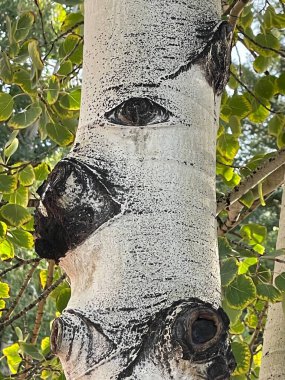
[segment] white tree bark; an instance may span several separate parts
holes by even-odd
[[[264,336],[262,363],[260,374],[260,380],[268,380],[285,379],[285,368],[284,364],[285,356],[285,315],[281,303],[269,305],[268,314]],[[280,216],[279,228],[276,249],[285,249],[285,191],[283,190],[282,202]],[[274,279],[283,272],[285,272],[285,267],[284,263],[276,262],[274,269]],[[278,259],[285,260],[285,256],[280,256]]]
[[[220,280],[216,238],[215,165],[215,144],[221,91],[227,76],[229,42],[227,25],[220,22],[220,1],[146,0],[85,0],[85,31],[83,87],[80,123],[74,149],[54,170],[42,194],[43,203],[37,218],[37,251],[42,256],[60,259],[60,264],[70,278],[72,294],[67,308],[53,326],[52,347],[61,360],[67,379],[138,379],[145,380],[192,379],[227,380],[234,366],[227,335],[228,321],[220,307]]]

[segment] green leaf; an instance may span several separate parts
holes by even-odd
[[[64,40],[59,49],[59,56],[64,60],[68,59],[74,64],[78,65],[82,63],[83,57],[83,44],[82,39],[81,37],[76,35],[70,34]]]
[[[248,242],[249,245],[261,244],[266,238],[267,234],[267,230],[265,226],[253,223],[242,226],[240,233],[244,240]]]
[[[27,207],[29,199],[29,190],[28,188],[23,186],[19,186],[10,196],[9,201],[9,203],[16,204],[21,205],[19,206]]]
[[[222,286],[226,286],[236,277],[238,270],[238,262],[236,258],[231,257],[231,258],[224,260],[221,263],[221,276]]]
[[[0,298],[8,298],[10,297],[9,292],[10,289],[8,284],[3,282],[0,282]]]
[[[239,201],[240,202],[246,206],[248,208],[250,208],[252,205],[255,199],[252,191],[249,191],[240,198]]]
[[[80,109],[81,91],[80,89],[76,89],[65,95],[60,99],[60,105],[65,109],[72,110],[76,111]]]
[[[40,117],[42,110],[40,106],[35,103],[34,103],[25,111],[14,115],[8,122],[8,126],[18,129],[22,129],[26,128],[36,122],[36,120]]]
[[[13,70],[10,62],[8,57],[5,52],[3,52],[1,53],[0,66],[0,78],[7,84],[11,84],[13,80]]]
[[[223,309],[228,316],[232,325],[235,325],[238,321],[239,319],[242,314],[242,310],[241,309],[235,310],[237,309],[232,309],[224,299],[222,305]]]
[[[260,55],[254,60],[253,65],[254,70],[258,73],[264,73],[268,68],[271,63],[271,58],[269,57],[265,57],[261,55]]]
[[[258,326],[258,322],[259,322],[258,318],[256,314],[252,312],[248,312],[245,318],[245,324],[249,327],[253,329],[254,329]]]
[[[14,103],[14,101],[11,95],[6,93],[1,92],[0,95],[0,122],[3,121],[7,120],[11,115],[13,111]]]
[[[34,14],[31,12],[27,12],[23,14],[19,17],[19,18],[16,25],[16,30],[14,34],[14,37],[17,43],[18,42],[24,40],[28,35],[33,24],[34,24],[35,18]]]
[[[4,240],[6,237],[7,230],[7,226],[6,223],[5,223],[2,221],[0,221],[0,242]]]
[[[254,265],[258,262],[258,259],[255,257],[248,257],[241,261],[238,272],[240,274],[246,274],[248,271],[249,267],[253,266]]]
[[[13,82],[21,87],[22,90],[26,93],[32,96],[38,95],[37,94],[37,89],[32,87],[32,83],[29,72],[28,71],[21,68],[14,73]]]
[[[44,357],[37,347],[33,344],[28,343],[24,342],[19,342],[19,345],[22,351],[29,356],[34,359],[40,361],[44,359]]]
[[[279,135],[285,126],[285,115],[281,114],[277,114],[272,117],[268,124],[268,132],[270,135],[277,136]]]
[[[34,39],[33,39],[29,42],[28,47],[29,54],[36,69],[38,70],[42,70],[44,67],[43,61],[42,60],[40,54],[38,43],[38,41]]]
[[[267,99],[271,99],[273,96],[275,92],[275,78],[272,76],[268,75],[261,78],[256,82],[254,90],[255,90],[255,94],[260,97]]]
[[[60,84],[59,80],[57,76],[53,75],[50,79],[49,81],[47,95],[47,100],[48,104],[52,105],[53,104],[57,101],[60,89]]]
[[[64,126],[59,124],[55,124],[49,123],[46,127],[47,133],[50,138],[60,146],[67,146],[74,142],[74,135]]]
[[[58,310],[61,314],[64,309],[65,309],[67,305],[71,295],[71,291],[70,288],[66,288],[62,290],[61,291],[58,296],[56,300],[56,304],[57,310],[57,312]]]
[[[0,243],[0,259],[4,261],[4,260],[8,260],[13,258],[15,254],[14,249],[14,247],[12,243],[8,240],[5,240]]]
[[[254,284],[251,278],[245,275],[238,275],[228,286],[225,290],[225,296],[228,303],[231,308],[236,309],[243,309],[252,302],[253,302],[256,297],[256,289]]]
[[[67,60],[63,62],[60,66],[58,72],[57,70],[57,75],[64,76],[68,75],[72,70],[73,66],[72,62],[69,60]]]
[[[276,82],[277,84],[277,88],[279,92],[280,93],[284,95],[285,95],[285,73],[283,72],[277,80]]]
[[[33,167],[31,164],[29,164],[19,171],[19,176],[18,176],[20,184],[24,186],[30,186],[34,183],[35,179],[35,175]]]
[[[239,320],[234,324],[231,324],[230,327],[230,334],[237,335],[241,334],[245,331],[245,327],[244,323]]]
[[[250,103],[244,95],[233,95],[230,99],[229,97],[228,106],[229,106],[231,110],[231,114],[236,116],[242,119],[246,117],[251,112],[252,108]]]
[[[27,209],[19,205],[15,204],[7,204],[3,206],[2,206],[0,210],[0,212],[2,216],[10,225],[15,226],[20,226],[23,224],[28,222],[31,218],[31,216]]]
[[[273,286],[274,285],[262,283],[258,283],[256,286],[257,296],[261,299],[265,301],[269,301],[272,302],[272,303],[281,301],[282,298],[281,293],[278,289]]]
[[[224,258],[232,255],[236,253],[232,248],[226,237],[220,237],[219,235],[218,239],[218,243],[219,253],[220,258]]]
[[[273,51],[269,49],[273,49],[278,50],[280,49],[280,44],[279,40],[271,33],[269,32],[267,33],[261,33],[256,36],[255,41],[261,46],[254,45],[254,49],[259,53],[266,57],[271,56],[277,54]]]
[[[50,167],[44,162],[41,163],[35,167],[34,168],[35,177],[37,181],[42,181],[46,180],[50,172]]]
[[[32,249],[34,245],[34,242],[33,235],[27,231],[26,231],[18,229],[14,230],[11,230],[10,233],[13,236],[9,238],[13,243],[17,245],[28,249]]]
[[[231,130],[234,137],[239,137],[241,133],[241,124],[240,120],[237,116],[233,115],[232,115],[229,120],[229,125]]]
[[[46,285],[47,281],[48,271],[46,269],[42,269],[39,274],[40,282],[42,289],[44,289]]]
[[[50,338],[48,337],[44,337],[46,338],[43,338],[41,342],[41,347],[42,353],[45,357],[51,350],[50,345]]]
[[[4,156],[8,158],[9,159],[17,150],[19,145],[19,141],[18,138],[15,138],[6,148],[5,146],[4,152]]]
[[[0,175],[0,192],[5,193],[3,194],[8,194],[16,190],[17,186],[17,177],[13,175],[1,174]]]
[[[285,272],[282,273],[275,278],[275,284],[278,289],[283,292],[285,292]]]
[[[218,138],[217,143],[217,150],[219,154],[227,160],[233,160],[235,157],[239,149],[239,143],[237,139],[234,135],[225,133]]]
[[[243,342],[233,342],[231,345],[234,356],[236,360],[237,366],[234,372],[234,375],[240,375],[248,373],[248,372],[250,368],[251,356],[251,352],[249,347],[247,343]]]
[[[83,14],[78,12],[76,13],[71,13],[67,15],[61,27],[61,29],[64,33],[65,32],[76,26],[78,23],[82,23],[84,19]]]
[[[12,374],[16,374],[19,366],[22,361],[22,359],[20,355],[19,354],[19,350],[20,348],[18,343],[15,343],[10,346],[3,349],[3,353],[6,358],[7,358],[7,362],[10,370]]]
[[[279,149],[283,149],[285,146],[285,132],[284,130],[278,135],[277,140],[277,145]]]

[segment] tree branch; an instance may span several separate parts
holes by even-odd
[[[20,289],[17,295],[13,301],[7,312],[4,314],[0,320],[0,324],[3,321],[7,320],[13,312],[18,304],[22,296],[28,285],[31,278],[32,278],[33,274],[39,263],[37,262],[35,262],[32,267],[29,271],[25,279],[23,284]]]
[[[226,195],[221,197],[217,201],[217,216],[222,210],[226,209],[229,210],[229,206],[230,206],[239,199],[250,190],[256,186],[256,185],[281,166],[285,164],[285,149],[281,149],[283,150],[279,150],[275,156],[269,158],[256,169],[246,178],[242,182]]]
[[[222,236],[236,227],[260,205],[260,198],[258,192],[258,185],[252,190],[255,201],[250,208],[246,208],[239,200],[235,202],[229,207],[228,212],[228,216],[226,220],[218,228],[218,236]],[[262,183],[262,188],[264,196],[269,195],[277,189],[284,181],[285,164],[270,174]],[[245,212],[241,213],[244,208]]]
[[[36,259],[22,260],[9,268],[6,269],[1,272],[0,273],[0,278],[4,276],[11,271],[25,265],[28,265],[32,263],[37,262],[37,263],[41,261],[41,259],[39,258],[34,258]]]
[[[233,28],[235,28],[238,20],[243,10],[250,0],[238,0],[233,6],[229,13],[229,17],[228,21],[230,25],[232,25]]]
[[[46,301],[46,297],[39,302],[37,310],[37,313],[31,339],[31,343],[34,344],[36,343],[39,333],[41,325],[42,318],[43,316],[43,312]],[[49,260],[48,270],[47,281],[44,290],[48,288],[52,285],[55,262],[53,260]]]
[[[12,324],[15,321],[20,318],[37,305],[41,300],[45,298],[59,285],[65,280],[67,274],[63,274],[61,277],[48,288],[35,300],[23,309],[17,314],[13,317],[6,321],[0,324],[0,331],[5,327]]]
[[[276,111],[271,108],[267,107],[254,93],[253,91],[252,91],[231,71],[230,72],[231,74],[235,79],[242,87],[248,91],[248,93],[254,97],[260,105],[261,105],[267,110],[272,113],[277,114],[284,113],[281,111]]]
[[[45,33],[43,18],[43,15],[40,7],[39,2],[38,0],[34,0],[34,2],[38,10],[38,11],[40,18],[41,23],[42,31],[44,42],[44,43],[47,47],[47,41]]]
[[[249,36],[238,26],[237,27],[238,31],[246,38],[251,42],[257,46],[265,50],[269,50],[274,52],[278,54],[279,55],[284,58],[285,56],[285,52],[269,47],[263,46],[265,45],[260,44],[253,39]]]

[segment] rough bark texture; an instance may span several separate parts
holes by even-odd
[[[264,337],[262,363],[259,380],[285,379],[285,368],[284,364],[285,356],[285,315],[281,303],[276,304],[271,304],[269,307],[268,315]],[[285,192],[283,189],[283,193],[278,234],[276,249],[285,249]],[[274,273],[275,277],[285,271],[285,263],[275,262]],[[285,256],[278,257],[283,261],[285,260]]]
[[[68,307],[54,324],[52,336],[52,347],[61,360],[68,379],[139,379],[143,380],[194,379],[227,380],[234,365],[227,334],[228,320],[220,308],[220,278],[216,239],[215,203],[215,144],[221,91],[227,78],[231,32],[225,23],[219,20],[219,1],[145,0],[85,0],[85,37],[83,91],[80,123],[75,146],[70,155],[59,164],[42,190],[42,204],[37,217],[37,250],[40,256],[57,258],[71,280],[72,295]]]

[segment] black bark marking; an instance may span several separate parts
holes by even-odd
[[[57,261],[66,254],[66,252],[83,242],[86,238],[103,224],[122,211],[120,204],[115,201],[110,190],[111,185],[108,182],[108,187],[100,174],[77,160],[65,159],[58,163],[48,179],[39,190],[42,200],[43,207],[39,207],[35,214],[35,223],[36,239],[35,248],[38,255],[44,258],[53,259]],[[72,182],[69,185],[68,180]]]
[[[142,336],[142,342],[135,358],[118,376],[118,380],[130,378],[133,374],[135,367],[146,360],[153,361],[155,365],[162,366],[170,378],[172,372],[170,361],[173,358],[178,347],[183,350],[183,360],[189,361],[189,369],[193,362],[199,364],[210,363],[207,372],[207,380],[228,380],[236,365],[231,349],[228,335],[229,319],[221,308],[215,309],[209,304],[196,299],[177,301],[170,307],[159,312],[154,318],[149,320],[147,333]],[[207,325],[206,331],[196,326],[202,322],[203,326]]]
[[[174,73],[169,74],[162,78],[162,80],[173,79],[180,75],[183,72],[187,71],[196,63],[200,64],[204,70],[206,75],[206,79],[217,95],[220,95],[223,91],[229,79],[229,72],[231,60],[232,36],[232,27],[225,21],[212,21],[197,29],[197,37],[202,41],[202,45],[201,49],[197,50],[197,54],[189,57],[184,64],[179,67]]]
[[[170,116],[170,112],[160,105],[153,101],[147,98],[137,98],[133,97],[123,102],[119,105],[113,109],[105,113],[106,119],[115,124],[130,126],[143,126],[160,123],[168,121]]]

